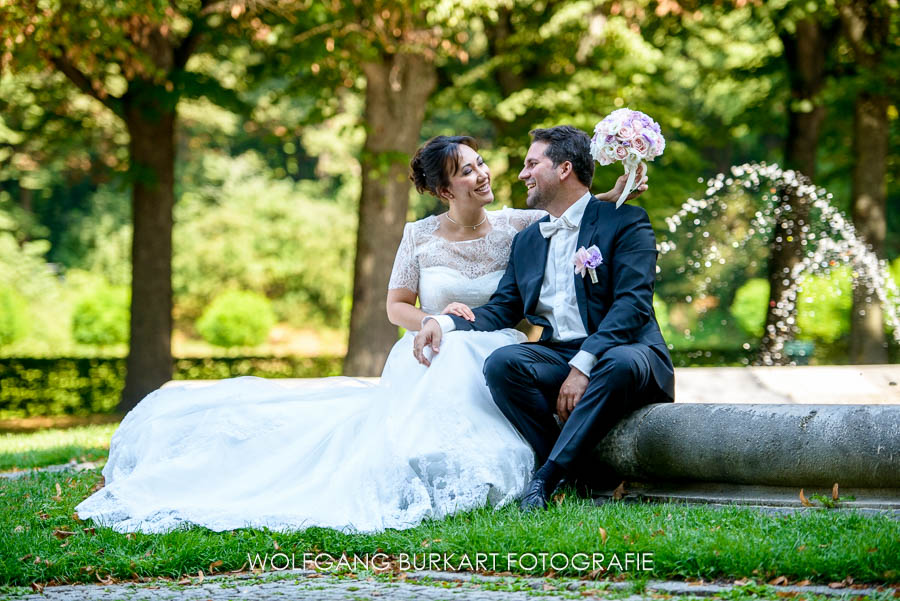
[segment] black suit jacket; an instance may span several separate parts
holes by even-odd
[[[654,232],[644,208],[626,204],[616,210],[615,203],[591,199],[588,203],[582,219],[576,248],[598,246],[603,259],[596,271],[598,281],[595,285],[588,274],[583,278],[574,272],[574,264],[562,267],[572,270],[579,311],[588,336],[583,340],[580,348],[600,358],[614,346],[641,342],[651,348],[650,364],[657,386],[674,400],[674,371],[667,347],[656,320],[652,302],[656,270],[657,251]],[[476,318],[473,322],[451,315],[457,329],[489,331],[516,326],[523,317],[533,324],[544,327],[541,341],[551,339],[552,329],[548,321],[535,313],[543,281],[550,241],[541,235],[538,224],[549,220],[549,216],[518,233],[513,240],[509,263],[497,289],[487,304],[473,310]]]

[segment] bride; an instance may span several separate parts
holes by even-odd
[[[390,279],[387,308],[390,321],[409,330],[391,350],[378,386],[343,377],[317,380],[310,387],[292,388],[273,380],[249,377],[224,380],[208,387],[168,387],[151,393],[127,414],[112,438],[108,462],[104,468],[105,486],[76,506],[79,517],[124,532],[163,532],[194,524],[218,531],[246,527],[293,531],[318,525],[354,533],[414,527],[424,520],[486,505],[501,506],[521,495],[533,472],[533,451],[493,403],[482,374],[483,360],[496,348],[525,340],[518,330],[449,333],[427,368],[413,358],[413,336],[425,316],[448,311],[470,319],[469,307],[484,304],[493,293],[506,265],[514,234],[545,215],[544,211],[484,210],[493,200],[490,173],[472,138],[438,136],[419,149],[411,162],[411,177],[420,193],[426,191],[448,203],[448,211],[406,225]]]

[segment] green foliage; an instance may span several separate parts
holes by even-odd
[[[0,419],[5,419],[49,415],[67,415],[84,416],[115,411],[124,385],[126,360],[120,357],[64,358],[0,358]],[[270,378],[295,378],[335,376],[341,373],[342,357],[266,357],[241,356],[231,357],[179,358],[175,360],[173,378],[178,379],[218,379],[242,376],[254,376]]]
[[[226,291],[215,298],[197,322],[197,329],[207,342],[221,347],[244,346],[255,346],[265,341],[271,328],[275,321],[275,317],[268,299],[256,293],[244,291]]]
[[[246,153],[235,159],[206,155],[202,163],[204,177],[195,188],[183,194],[177,206],[174,237],[173,282],[176,305],[176,319],[182,324],[194,321],[213,296],[223,290],[238,289],[253,291],[272,299],[277,318],[297,326],[316,324],[337,327],[345,324],[344,299],[350,295],[356,216],[343,188],[330,193],[326,182],[274,180],[265,175],[266,167],[255,153]]]
[[[842,266],[831,270],[828,275],[813,275],[804,280],[797,301],[797,312],[798,340],[816,340],[826,343],[834,343],[849,331],[850,312],[852,304],[852,276],[849,267]],[[769,285],[767,279],[755,278],[748,281],[737,290],[731,311],[741,326],[748,334],[758,338],[763,336],[769,292]]]
[[[16,291],[5,286],[0,286],[0,346],[7,345],[22,337],[28,330],[28,321],[26,306],[24,300]]]
[[[653,299],[653,306],[657,321],[661,330],[666,331],[669,327],[669,317],[668,308],[666,304],[658,295],[654,294]]]
[[[130,311],[130,293],[126,288],[120,287],[102,286],[79,300],[74,308],[72,322],[72,333],[74,340],[82,344],[86,344],[102,346],[128,342]]]
[[[769,286],[768,281],[762,278],[752,278],[737,289],[730,311],[740,326],[748,335],[758,338],[763,337],[769,294]]]
[[[816,340],[826,343],[833,343],[849,332],[852,303],[852,276],[850,267],[842,266],[831,270],[830,274],[813,276],[804,280],[802,292],[798,296],[797,306],[798,310],[797,323],[799,330],[798,338],[805,340]]]

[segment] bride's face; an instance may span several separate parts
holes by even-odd
[[[458,159],[455,164],[455,172],[453,163],[448,165],[449,173],[449,185],[445,190],[443,196],[449,203],[461,203],[465,205],[483,206],[491,203],[494,199],[491,187],[491,179],[490,170],[478,152],[466,145],[460,144]]]

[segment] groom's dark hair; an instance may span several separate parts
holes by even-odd
[[[591,186],[594,173],[594,163],[590,151],[590,139],[586,133],[572,126],[563,125],[542,129],[535,129],[530,132],[534,142],[542,141],[549,143],[544,155],[551,159],[554,168],[566,161],[571,162],[574,171],[580,183],[587,187]]]

